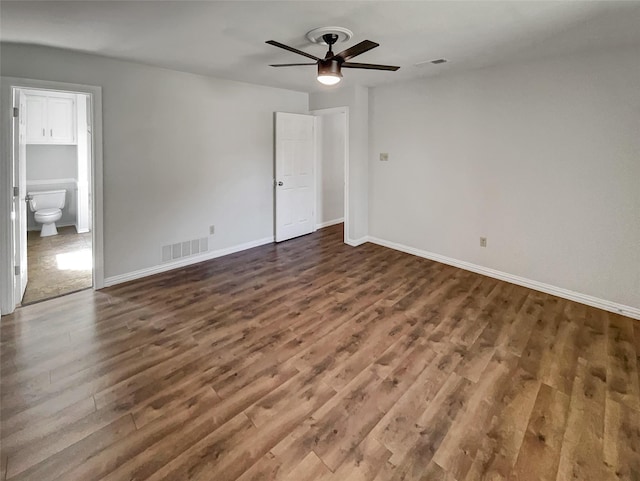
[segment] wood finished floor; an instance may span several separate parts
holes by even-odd
[[[2,479],[44,481],[321,480],[325,481],[442,480],[640,480],[640,322],[371,244],[354,248],[341,244],[341,225],[278,245],[269,245],[98,292],[86,291],[23,308],[1,320]]]

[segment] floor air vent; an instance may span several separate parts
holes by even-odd
[[[204,238],[167,245],[162,247],[162,261],[167,262],[181,258],[200,254],[208,251],[208,238],[204,237]]]

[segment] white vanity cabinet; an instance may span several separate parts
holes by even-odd
[[[46,94],[30,91],[26,96],[26,140],[28,144],[76,144],[76,106],[75,95],[47,92]]]

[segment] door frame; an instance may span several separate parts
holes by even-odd
[[[349,220],[349,106],[312,110],[308,113],[317,117],[325,115],[332,115],[340,113],[344,113],[344,132],[345,136],[344,153],[344,220],[344,225],[343,242],[348,244]],[[319,161],[316,148],[314,169],[317,174]],[[318,146],[321,139],[318,138],[319,133],[319,129],[316,129],[316,146]],[[317,194],[314,197],[314,203],[317,203]],[[317,212],[318,205],[315,205],[314,211]]]
[[[0,134],[4,148],[0,154],[0,228],[0,313],[3,315],[12,313],[20,300],[16,299],[14,270],[16,265],[14,256],[15,242],[15,224],[12,216],[14,199],[13,192],[14,182],[17,166],[14,162],[14,153],[12,147],[13,123],[13,89],[18,88],[37,90],[48,90],[88,94],[90,98],[92,125],[92,201],[91,205],[92,217],[92,244],[93,270],[92,277],[94,290],[104,288],[104,245],[103,222],[103,136],[102,113],[102,88],[98,86],[2,76],[0,80]]]

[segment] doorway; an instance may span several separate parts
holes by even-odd
[[[343,224],[345,243],[348,221],[348,107],[341,107],[311,111],[310,115],[275,112],[275,241],[279,242],[310,233],[322,228],[338,224]]]
[[[316,118],[316,229],[343,223],[345,232],[344,239],[346,240],[348,186],[347,182],[348,164],[348,107],[342,107],[311,111]]]
[[[22,222],[19,228],[26,229],[27,259],[27,277],[20,303],[26,305],[92,287],[91,190],[91,100],[88,94],[77,92],[62,92],[54,90],[15,88],[14,95],[21,107],[19,111],[19,163],[19,171],[26,174],[26,226]]]
[[[9,226],[7,246],[0,251],[0,263],[12,276],[3,275],[0,281],[2,314],[8,314],[17,306],[41,301],[87,288],[101,288],[103,284],[102,259],[102,212],[100,208],[102,198],[101,91],[99,87],[22,79],[3,78],[2,101],[13,105],[13,117],[8,125],[3,117],[2,128],[3,137],[9,139],[9,152],[1,166],[3,173],[8,173],[1,187],[14,195],[9,199],[3,198],[0,213],[3,226]]]

